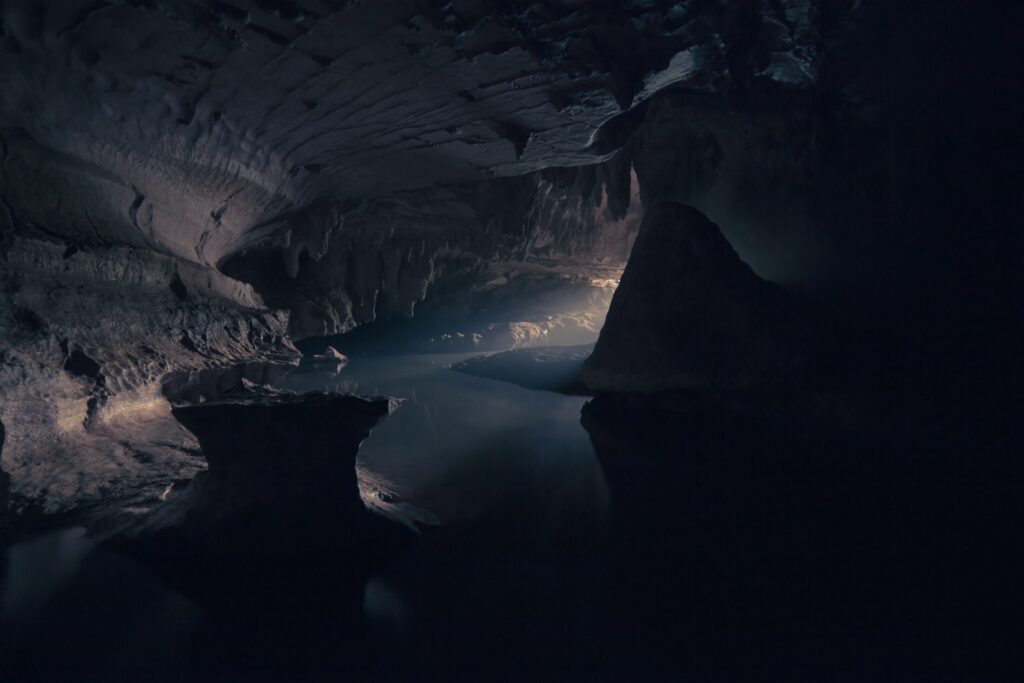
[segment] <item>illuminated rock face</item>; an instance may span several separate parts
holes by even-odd
[[[0,255],[0,384],[0,416],[7,434],[0,467],[10,478],[10,499],[14,508],[53,514],[100,503],[114,507],[145,507],[156,502],[169,485],[192,476],[205,467],[194,439],[173,420],[165,393],[182,393],[214,368],[243,367],[250,379],[262,377],[268,369],[297,363],[299,354],[286,336],[287,316],[266,309],[251,288],[209,269],[145,250],[97,247],[75,252],[51,243],[19,238],[3,245]]]
[[[96,7],[87,3],[13,3],[3,9],[0,111],[6,160],[0,185],[16,224],[31,223],[80,242],[105,241],[155,249],[212,266],[245,247],[269,239],[297,254],[306,248],[315,258],[341,224],[348,199],[362,199],[401,190],[524,174],[547,167],[594,163],[612,150],[594,144],[595,131],[606,121],[681,80],[700,84],[720,71],[722,56],[716,38],[722,16],[703,16],[683,2],[668,10],[635,3],[599,7],[586,3],[549,3],[520,8],[491,2],[288,3],[273,9],[247,3],[164,3],[158,7],[120,1]]]
[[[504,3],[472,0],[459,2],[253,3],[11,3],[2,9],[0,128],[4,160],[0,174],[0,225],[18,233],[78,245],[111,244],[152,250],[249,277],[270,306],[291,310],[291,332],[298,337],[336,333],[381,317],[406,316],[433,290],[443,291],[496,259],[573,257],[589,249],[595,214],[603,224],[624,220],[630,193],[630,162],[611,158],[633,130],[646,103],[672,87],[722,93],[735,81],[780,81],[758,61],[779,62],[804,75],[786,87],[803,88],[813,80],[817,38],[811,3],[794,0],[740,11],[702,8],[696,3]],[[596,237],[599,258],[623,261],[637,222],[635,218]],[[527,175],[552,168],[604,164],[555,181]],[[743,37],[756,26],[771,28],[769,43],[746,48]]]
[[[548,274],[594,278],[616,277],[627,259],[641,216],[638,183],[629,175],[608,173],[609,164],[558,170],[519,177],[401,192],[361,202],[345,216],[344,228],[332,236],[329,248],[318,258],[305,251],[297,256],[292,270],[277,245],[248,248],[224,263],[222,269],[232,276],[252,284],[272,306],[291,310],[290,333],[296,338],[343,333],[369,322],[409,317],[452,305],[451,298],[475,287],[495,288],[495,279],[547,270]]]
[[[715,225],[695,209],[681,204],[662,204],[648,210],[593,353],[584,366],[582,378],[587,389],[600,393],[656,392],[708,388],[744,388],[764,386],[800,386],[818,375],[821,369],[815,360],[814,329],[808,314],[779,287],[758,277],[738,256]]]

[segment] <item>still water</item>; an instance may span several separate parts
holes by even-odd
[[[357,357],[337,375],[323,372],[295,372],[284,379],[280,386],[297,391],[316,390],[371,395],[387,395],[405,398],[405,404],[374,430],[361,447],[358,464],[365,502],[374,507],[429,523],[461,525],[510,514],[523,521],[519,529],[524,539],[533,535],[556,536],[564,532],[578,535],[587,525],[600,523],[607,505],[607,487],[587,435],[580,424],[580,410],[586,398],[529,390],[504,382],[468,376],[448,369],[454,364],[475,354],[443,354],[437,355],[379,356]]]
[[[1019,681],[1024,670],[1020,641],[1024,470],[1019,405],[996,396],[916,394],[747,396],[733,402],[700,397],[665,417],[646,404],[556,395],[449,371],[464,355],[355,357],[340,374],[300,372],[285,378],[286,387],[401,396],[408,400],[362,444],[358,465],[363,496],[369,505],[420,530],[402,555],[350,591],[332,572],[312,585],[270,575],[251,585],[231,577],[212,589],[241,595],[227,611],[171,588],[148,566],[94,546],[79,529],[69,529],[8,548],[0,564],[0,681],[73,680],[422,681]]]
[[[456,373],[448,367],[472,354],[355,357],[341,373],[298,371],[282,380],[282,387],[300,391],[322,390],[403,397],[406,403],[376,429],[361,448],[358,465],[362,493],[369,506],[420,530],[409,552],[368,582],[364,600],[366,632],[356,636],[359,652],[352,653],[352,643],[326,642],[314,648],[321,661],[296,663],[294,679],[315,678],[341,668],[349,675],[400,680],[427,674],[432,662],[445,667],[451,663],[436,639],[463,638],[463,644],[497,642],[512,629],[545,629],[547,608],[564,597],[566,585],[584,586],[574,559],[600,543],[608,504],[607,485],[579,416],[584,398],[527,390],[511,384]],[[108,680],[126,675],[142,680],[195,680],[213,672],[196,671],[206,661],[193,655],[199,641],[209,639],[211,629],[204,606],[165,584],[148,566],[96,546],[76,527],[19,543],[0,557],[0,674],[3,681],[58,680],[73,670],[79,680]],[[235,665],[260,680],[262,652],[251,652],[228,632],[213,637],[237,653],[237,663],[221,657],[217,665],[227,672]],[[290,680],[288,663],[264,674],[267,679]]]

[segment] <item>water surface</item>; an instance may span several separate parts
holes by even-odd
[[[373,431],[360,449],[359,468],[367,503],[396,512],[419,508],[420,518],[448,525],[467,524],[498,515],[515,515],[523,520],[521,531],[541,534],[584,533],[587,526],[600,524],[607,504],[607,486],[587,435],[580,424],[580,410],[586,398],[529,390],[504,382],[468,376],[450,370],[450,366],[474,354],[356,356],[341,373],[295,372],[280,382],[283,387],[298,391],[325,390],[370,395],[390,395],[406,399],[404,405]]]
[[[155,568],[95,546],[80,529],[67,529],[20,542],[0,554],[0,647],[5,681],[57,680],[73,669],[82,680],[206,680],[243,671],[251,680],[327,680],[341,674],[358,679],[412,680],[430,675],[430,666],[442,666],[436,639],[473,639],[501,646],[510,626],[516,629],[549,623],[545,613],[566,584],[581,585],[576,559],[601,543],[608,503],[607,483],[579,419],[583,398],[536,391],[452,371],[448,367],[472,354],[355,357],[341,373],[297,371],[283,380],[281,386],[298,391],[322,390],[403,397],[406,403],[372,432],[360,449],[358,467],[363,497],[371,507],[421,529],[409,552],[372,579],[365,589],[364,627],[354,627],[351,615],[338,613],[334,626],[322,620],[332,607],[330,591],[324,591],[322,606],[310,606],[307,590],[295,590],[293,605],[287,585],[254,589],[251,605],[234,615],[212,614],[207,606],[166,581]],[[473,648],[462,650],[471,662],[479,661]],[[513,623],[501,614],[519,612]],[[316,628],[304,629],[315,613]]]

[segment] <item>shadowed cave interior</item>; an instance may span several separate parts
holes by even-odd
[[[1024,672],[1020,650],[1022,490],[1020,145],[1023,10],[1017,2],[826,0],[259,1],[3,0],[0,19],[0,681],[663,681],[1019,681]]]

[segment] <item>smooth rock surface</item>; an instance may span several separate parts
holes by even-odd
[[[238,368],[224,387],[236,384],[244,374],[263,376],[269,367],[290,367],[298,362],[299,353],[286,337],[287,315],[266,309],[251,288],[211,270],[148,251],[120,247],[72,251],[51,242],[15,239],[0,250],[0,336],[7,344],[0,353],[0,417],[7,431],[0,467],[10,478],[10,502],[19,512],[50,514],[81,510],[145,508],[157,502],[168,485],[190,478],[205,467],[194,440],[171,415],[168,397],[202,385],[209,396],[217,393],[215,377],[224,380],[225,368]]]
[[[815,378],[820,368],[817,359],[817,331],[807,310],[777,286],[761,279],[741,260],[716,226],[694,208],[678,204],[663,204],[647,210],[630,259],[613,298],[606,321],[591,357],[587,361],[582,372],[583,385],[593,392],[653,392],[694,389],[800,385]]]

